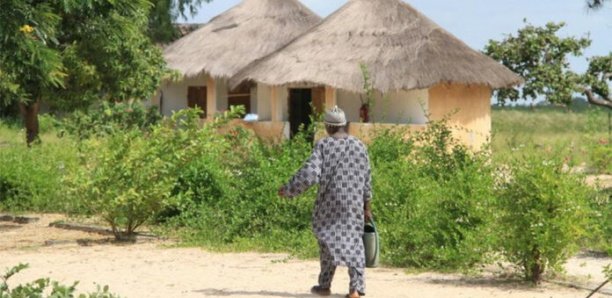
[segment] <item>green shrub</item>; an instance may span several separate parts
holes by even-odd
[[[0,298],[5,298],[46,297],[50,298],[71,297],[75,297],[77,282],[69,286],[63,285],[55,281],[52,281],[48,278],[40,278],[31,283],[21,284],[11,289],[8,284],[8,280],[13,276],[29,266],[26,264],[20,264],[10,269],[2,276],[0,276]],[[81,294],[77,296],[80,298],[118,298],[120,297],[109,292],[108,285],[101,288],[99,285],[97,291],[86,294]]]
[[[586,240],[586,244],[588,248],[604,252],[608,255],[612,257],[612,187],[604,189],[600,189],[594,197],[590,201],[590,205],[592,212],[589,233]]]
[[[457,268],[469,268],[476,264],[484,261],[487,254],[491,249],[491,241],[489,233],[491,219],[490,206],[493,201],[491,168],[488,164],[489,158],[485,153],[472,153],[453,138],[445,122],[432,122],[426,131],[418,133],[407,140],[402,140],[403,133],[380,133],[373,141],[369,148],[373,169],[374,204],[373,211],[381,231],[383,260],[392,265],[442,269]]]
[[[301,164],[310,153],[312,145],[306,141],[306,133],[291,141],[278,145],[265,144],[244,129],[236,128],[226,135],[232,149],[230,154],[220,156],[213,162],[210,157],[204,162],[197,162],[180,177],[190,178],[189,183],[178,184],[182,187],[181,192],[189,197],[193,207],[183,213],[179,222],[190,230],[185,236],[187,241],[216,246],[232,246],[294,251],[302,255],[311,255],[316,251],[310,231],[310,213],[314,195],[312,191],[307,195],[310,199],[283,200],[277,196],[277,190]],[[209,181],[209,186],[194,188],[202,177]],[[200,176],[192,175],[199,172]]]
[[[70,144],[70,140],[63,144],[53,143],[44,143],[28,149],[25,145],[0,148],[0,205],[0,209],[41,211],[62,211],[66,204],[64,184],[62,182],[65,176],[75,169],[78,162],[77,151]]]
[[[502,171],[500,176],[498,204],[500,215],[496,230],[499,234],[501,252],[511,262],[520,268],[525,278],[536,283],[540,282],[543,273],[548,269],[559,270],[561,265],[578,249],[580,237],[584,235],[590,213],[587,203],[593,191],[583,184],[581,177],[563,170],[562,154],[539,152],[527,150],[522,154],[510,161],[510,168]]]
[[[157,123],[161,120],[161,116],[156,106],[147,108],[140,102],[103,102],[98,106],[96,106],[85,112],[79,111],[74,112],[63,120],[60,125],[66,133],[76,136],[79,139],[87,139],[96,136],[103,136],[117,132],[134,129],[147,130]]]
[[[151,128],[151,132],[146,132],[139,129],[119,130],[112,135],[87,142],[84,147],[85,154],[84,163],[70,180],[72,194],[76,202],[82,202],[83,208],[102,217],[112,228],[117,239],[132,238],[136,229],[151,219],[158,217],[161,211],[172,205],[176,205],[180,198],[173,192],[181,171],[204,152],[208,154],[221,154],[226,148],[221,135],[216,133],[218,122],[209,122],[200,127],[199,112],[195,110],[183,110]]]
[[[612,144],[607,143],[605,140],[601,140],[595,143],[590,146],[590,155],[591,163],[599,172],[604,173],[612,173]]]

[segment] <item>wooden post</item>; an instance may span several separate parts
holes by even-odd
[[[270,103],[271,109],[271,120],[274,122],[282,121],[282,112],[280,100],[279,95],[279,91],[280,91],[278,86],[271,86],[271,99]]]
[[[209,76],[207,76],[207,82],[206,86],[207,98],[206,108],[207,112],[207,118],[210,120],[214,119],[214,116],[217,111],[217,96],[216,83],[215,79]]]
[[[325,109],[330,109],[337,105],[337,93],[336,89],[332,87],[326,86],[325,89]]]

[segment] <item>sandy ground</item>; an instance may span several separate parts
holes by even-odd
[[[315,282],[319,264],[313,260],[298,260],[284,254],[264,254],[254,253],[226,254],[212,253],[196,248],[167,248],[168,242],[154,241],[125,245],[94,241],[86,246],[77,244],[76,239],[103,240],[103,236],[48,227],[48,223],[61,217],[56,215],[44,215],[39,222],[21,225],[0,221],[0,270],[22,263],[29,263],[30,267],[13,278],[9,286],[46,276],[66,284],[79,280],[79,292],[94,290],[97,284],[110,286],[111,291],[125,297],[314,297],[307,292]],[[547,282],[536,288],[518,282],[492,278],[489,273],[479,277],[468,277],[456,274],[425,273],[409,274],[400,269],[367,269],[367,297],[586,297],[590,291]],[[570,260],[567,266],[568,274],[567,280],[590,287],[603,281],[602,267],[612,260],[608,258],[580,256]],[[339,267],[332,290],[335,297],[341,297],[347,292],[348,280],[346,269]],[[608,294],[598,294],[593,297],[612,297]],[[607,293],[612,293],[612,288],[606,287]]]

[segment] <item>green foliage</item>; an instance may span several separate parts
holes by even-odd
[[[374,209],[384,240],[383,257],[388,264],[432,268],[465,268],[482,261],[492,246],[487,235],[491,216],[488,208],[491,204],[493,183],[487,155],[468,153],[467,148],[458,145],[450,136],[447,125],[434,123],[428,131],[405,140],[401,131],[384,131],[374,140],[369,149],[373,167],[374,193]],[[201,244],[215,248],[287,250],[302,256],[317,256],[316,244],[310,232],[310,220],[315,192],[314,188],[299,198],[288,200],[279,199],[276,193],[279,186],[286,182],[311,152],[312,144],[306,141],[307,131],[291,141],[274,145],[257,140],[245,130],[233,129],[226,139],[231,149],[231,155],[208,155],[193,163],[182,172],[175,190],[184,200],[181,208],[175,211],[169,219],[170,226],[182,229],[182,235],[187,242]]]
[[[612,52],[606,56],[597,56],[589,58],[589,66],[587,70],[587,74],[586,79],[588,84],[594,92],[603,98],[610,98],[610,83],[612,83]]]
[[[586,241],[589,248],[595,250],[605,252],[608,256],[612,256],[612,187],[600,188],[596,195],[589,202],[591,207],[592,213],[590,225],[590,232],[587,236]]]
[[[564,27],[565,23],[551,23],[543,27],[537,27],[530,24],[519,30],[516,36],[510,35],[501,41],[490,40],[484,51],[488,55],[524,78],[526,83],[520,88],[502,89],[495,92],[499,102],[515,101],[521,98],[528,100],[533,100],[540,96],[544,96],[548,102],[567,105],[571,104],[573,93],[582,92],[582,76],[571,71],[568,59],[568,55],[581,56],[584,49],[591,45],[591,40],[586,37],[581,38],[571,37],[563,38],[558,36],[558,31]]]
[[[19,146],[0,147],[0,204],[0,209],[17,210],[48,211],[62,211],[64,207],[65,197],[62,179],[76,168],[78,163],[78,158],[76,150],[69,139],[61,143],[51,142],[47,144],[38,145],[26,150]]]
[[[607,129],[608,115],[604,109],[584,103],[580,105],[574,103],[570,109],[549,106],[539,107],[508,107],[492,109],[492,133],[491,146],[494,160],[501,161],[507,158],[520,153],[519,149],[525,147],[536,146],[540,148],[551,148],[565,147],[569,149],[564,152],[566,161],[569,166],[584,166],[602,173],[606,172],[605,165],[610,155],[598,154],[594,151],[605,151],[605,147],[610,147],[607,143]]]
[[[612,173],[612,146],[605,141],[602,141],[597,144],[593,146],[590,152],[590,156],[593,166],[601,172],[608,173]]]
[[[590,103],[608,108],[608,109],[612,110],[612,95],[610,92],[610,85],[612,82],[612,52],[605,56],[596,56],[589,59],[589,66],[584,77],[584,84],[587,86],[584,92],[589,99]]]
[[[4,101],[28,101],[38,99],[45,88],[62,87],[65,75],[60,52],[51,46],[59,44],[57,38],[61,19],[54,11],[53,7],[47,3],[33,3],[17,0],[8,0],[0,2],[0,21],[3,25],[0,28],[0,80],[0,94]]]
[[[124,101],[150,98],[160,83],[162,76],[168,74],[160,48],[154,45],[146,34],[150,4],[147,0],[59,1],[28,1],[9,0],[0,2],[0,49],[0,97],[5,105],[12,102],[37,103],[41,100],[48,102],[53,109],[68,110],[87,107],[96,100]],[[36,126],[37,109],[31,109],[27,116],[28,143],[37,138],[38,133]]]
[[[510,261],[520,268],[525,278],[536,283],[541,281],[543,273],[548,269],[559,270],[561,265],[578,249],[580,238],[585,235],[590,211],[587,203],[593,192],[585,185],[581,177],[563,170],[563,161],[558,153],[548,152],[539,153],[534,151],[526,150],[522,155],[510,161],[509,168],[499,169],[498,197],[499,222],[496,230],[499,235],[502,254]]]
[[[241,112],[234,110],[211,122],[201,123],[197,111],[184,111],[144,129],[136,125],[83,139],[77,147],[70,132],[58,141],[46,142],[27,151],[0,145],[0,166],[9,170],[0,173],[17,191],[5,206],[17,209],[71,210],[75,212],[101,216],[114,226],[119,237],[124,237],[140,225],[152,222],[160,224],[171,233],[176,233],[187,243],[225,250],[289,251],[300,256],[315,257],[318,249],[311,231],[311,215],[316,189],[290,201],[277,197],[277,188],[287,181],[312,151],[312,143],[307,140],[312,131],[305,131],[290,141],[272,144],[257,139],[250,130],[226,126],[226,121]],[[568,222],[572,223],[572,231],[584,230],[584,224],[589,224],[588,234],[575,233],[570,247],[588,240],[589,248],[608,249],[611,232],[609,194],[603,193],[587,202],[591,195],[573,175],[538,166],[542,160],[523,159],[522,150],[514,150],[514,159],[492,159],[486,151],[475,153],[457,143],[445,122],[431,122],[427,130],[405,137],[405,132],[398,129],[378,131],[369,147],[374,189],[373,209],[383,240],[382,259],[389,265],[441,269],[468,269],[487,261],[500,252],[509,255],[506,240],[512,237],[521,240],[512,249],[519,250],[519,244],[536,243],[547,250],[540,253],[552,267],[571,252],[567,247],[567,230]],[[542,221],[546,229],[534,229],[534,233],[546,231],[534,240],[516,233]],[[537,222],[514,211],[528,208],[541,215]],[[129,122],[119,107],[118,114],[107,117],[108,122]],[[56,134],[52,118],[41,121],[50,128],[48,134]],[[567,213],[574,202],[584,203],[578,212]],[[524,193],[516,190],[528,189],[531,196],[518,200]],[[580,193],[588,194],[583,201],[577,201]],[[573,215],[591,218],[587,223]],[[547,127],[546,121],[540,121],[540,127]],[[514,179],[496,181],[507,176]],[[584,135],[590,130],[585,124]],[[551,205],[554,212],[546,213]]]
[[[364,93],[361,97],[361,103],[363,108],[367,109],[369,114],[374,109],[375,101],[375,90],[372,84],[372,78],[368,68],[366,64],[360,63],[360,67],[364,81],[363,88]],[[359,119],[363,122],[367,122],[368,119]],[[371,119],[372,113],[367,117]],[[364,116],[360,115],[360,118]]]
[[[96,136],[100,137],[117,133],[128,130],[136,129],[145,131],[149,131],[153,125],[157,124],[161,120],[161,116],[155,106],[147,108],[140,102],[103,102],[98,106],[90,108],[87,112],[77,111],[65,118],[59,126],[69,134],[77,137],[77,139],[82,140]]]
[[[63,285],[55,281],[52,281],[48,278],[41,278],[29,283],[18,285],[12,289],[8,286],[8,281],[12,276],[29,267],[27,264],[20,264],[8,270],[1,278],[0,287],[0,298],[41,298],[45,297],[50,298],[75,297],[77,282],[69,286]],[[78,298],[118,298],[120,297],[109,292],[108,285],[102,288],[98,285],[97,291],[86,294],[82,294],[78,295]]]
[[[224,148],[218,141],[223,138],[215,130],[219,123],[224,121],[225,117],[206,123],[200,128],[198,110],[186,110],[179,112],[153,128],[150,133],[135,129],[123,131],[119,130],[106,138],[86,142],[84,163],[70,180],[71,190],[74,201],[84,203],[83,208],[102,217],[110,225],[118,239],[132,238],[136,229],[154,217],[176,199],[172,194],[181,170],[185,168],[203,152],[213,154]],[[228,117],[235,115],[241,111],[232,110]]]
[[[311,144],[306,140],[309,132],[303,132],[290,142],[274,145],[264,143],[244,129],[236,128],[229,133],[226,141],[231,151],[222,155],[207,154],[203,162],[196,162],[182,174],[180,178],[187,178],[176,190],[189,198],[189,208],[184,208],[175,223],[186,227],[186,231],[183,235],[188,242],[202,243],[214,247],[225,247],[229,246],[255,249],[280,250],[288,250],[303,255],[311,256],[316,253],[315,246],[310,233],[310,213],[314,195],[312,191],[305,196],[310,199],[282,200],[276,194],[278,187],[288,179],[291,172],[298,169],[305,158],[310,154]],[[215,178],[220,179],[206,187],[202,187],[201,182]]]
[[[197,13],[199,6],[205,2],[207,3],[213,0],[148,0],[152,4],[152,8],[149,14],[148,34],[153,41],[165,43],[170,42],[179,37],[179,33],[175,25],[179,17],[187,18],[188,15],[193,16]]]
[[[404,132],[384,132],[378,135],[369,147],[370,156],[373,168],[373,182],[375,198],[373,202],[373,209],[382,234],[383,260],[393,265],[443,269],[444,268],[469,268],[478,263],[484,262],[486,255],[492,248],[489,233],[491,218],[490,207],[493,201],[493,182],[487,154],[481,153],[470,153],[466,147],[459,145],[455,139],[451,137],[449,128],[444,122],[440,123],[432,122],[426,131],[414,135],[409,139],[402,139]]]
[[[66,1],[56,9],[62,20],[62,33],[60,37],[63,63],[66,67],[68,75],[65,88],[53,91],[48,100],[58,108],[66,110],[86,106],[96,100],[123,101],[134,99],[149,99],[159,85],[161,77],[166,74],[165,65],[160,49],[154,45],[146,35],[150,3],[146,0],[122,0],[118,1]]]

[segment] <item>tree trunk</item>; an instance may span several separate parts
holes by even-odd
[[[587,88],[584,92],[584,93],[587,97],[588,102],[594,105],[595,105],[608,108],[608,109],[612,109],[612,98],[608,97],[608,98],[599,97],[594,94],[593,94],[592,90],[588,89]]]
[[[531,280],[534,284],[540,284],[542,279],[542,275],[544,271],[544,266],[543,262],[541,258],[541,254],[537,246],[534,246],[532,252],[532,257],[533,257],[531,266],[530,270]]]
[[[37,100],[26,104],[24,103],[20,103],[20,108],[21,114],[23,118],[26,131],[26,141],[28,146],[31,146],[33,142],[39,140],[39,124],[38,117],[40,106],[40,100]]]

